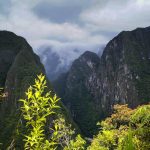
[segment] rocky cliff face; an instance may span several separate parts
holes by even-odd
[[[150,102],[150,27],[145,28],[139,28],[135,30],[131,31],[126,31],[122,32],[108,43],[105,48],[100,59],[95,53],[88,52],[84,53],[81,57],[74,62],[70,70],[66,75],[63,82],[63,86],[61,86],[60,79],[55,82],[56,87],[56,91],[63,97],[63,101],[70,110],[74,119],[78,124],[81,129],[85,135],[89,136],[93,131],[92,129],[98,120],[110,114],[112,110],[113,105],[118,103],[121,104],[129,104],[130,107],[135,107],[141,104]],[[62,90],[58,87],[62,87],[63,91]]]
[[[99,67],[97,69],[96,76],[93,72],[88,81],[89,87],[92,87],[88,89],[94,94],[95,98],[100,100],[103,108],[107,111],[110,107],[116,103],[120,103],[123,104],[127,103],[131,107],[135,107],[140,104],[145,103],[150,101],[150,96],[149,92],[150,86],[150,56],[150,28],[140,29],[140,28],[130,32],[122,32],[116,37],[108,43],[105,49],[101,58]],[[94,89],[95,86],[98,89]],[[96,93],[93,91],[97,91]]]
[[[89,91],[87,87],[87,79],[91,76],[93,72],[96,72],[96,70],[99,65],[100,59],[95,53],[87,51],[76,60],[74,62],[71,67],[71,68],[68,73],[62,75],[58,80],[54,82],[55,88],[58,93],[62,99],[64,103],[69,109],[75,121],[79,126],[84,134],[86,135],[87,131],[90,131],[88,132],[91,136],[95,131],[95,125],[97,121],[101,117],[97,114],[101,114],[101,109],[96,109],[95,101],[93,101],[93,98]]]

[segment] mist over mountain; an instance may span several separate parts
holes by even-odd
[[[150,63],[150,0],[47,0],[0,0],[0,150],[79,150],[150,150]]]
[[[40,53],[39,54],[40,58],[45,67],[48,78],[52,81],[58,78],[58,76],[62,74],[63,73],[67,72],[70,68],[72,64],[72,62],[80,56],[85,51],[86,51],[84,46],[83,49],[75,48],[71,47],[68,51],[65,49],[64,50],[62,49],[61,51],[56,49],[51,46],[41,46],[38,51],[42,52]],[[101,56],[103,49],[103,47],[97,48],[97,45],[94,49],[90,51],[95,51],[100,56]]]
[[[55,80],[60,74],[66,72],[69,68],[68,64],[65,64],[65,62],[61,62],[64,60],[61,60],[60,55],[55,52],[52,51],[50,47],[46,47],[48,48],[44,48],[43,53],[42,52],[40,59],[41,57],[41,60],[43,63],[46,69],[46,73],[48,77],[51,81]]]

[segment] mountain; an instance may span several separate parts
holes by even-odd
[[[20,103],[18,100],[25,97],[25,93],[29,86],[33,84],[37,75],[41,74],[46,75],[45,70],[43,65],[40,60],[39,56],[34,53],[32,48],[24,38],[17,35],[11,32],[7,31],[0,31],[0,69],[1,67],[0,74],[0,88],[3,88],[4,98],[0,98],[0,142],[3,145],[0,144],[0,149],[7,149],[7,148],[10,144],[15,144],[15,148],[18,149],[23,149],[22,137],[25,132],[26,132],[23,126],[24,126],[24,120],[22,120],[21,116],[20,107]],[[77,126],[73,121],[70,114],[66,108],[62,103],[63,102],[59,102],[60,107],[62,107],[56,112],[62,114],[68,123],[72,125],[76,130],[76,132],[80,132]],[[55,93],[54,92],[53,88],[47,78],[47,85],[49,92],[50,90],[53,95]],[[46,123],[47,124],[46,128],[49,129],[49,127],[53,118],[51,119],[47,119],[51,121]],[[21,134],[17,133],[21,131]],[[15,141],[15,143],[12,143],[12,141]]]
[[[6,96],[4,99],[0,99],[0,140],[4,145],[9,143],[9,145],[11,141],[10,141],[13,135],[18,122],[19,114],[20,114],[18,108],[19,108],[19,104],[18,100],[19,98],[23,98],[25,92],[29,86],[33,83],[36,76],[41,73],[45,74],[45,71],[43,66],[40,61],[39,57],[34,53],[31,47],[24,38],[18,36],[11,32],[5,31],[0,31],[0,69],[1,67],[0,74],[0,87],[4,88],[4,92]]]
[[[55,89],[58,94],[62,97],[64,103],[71,112],[72,115],[75,121],[81,129],[84,134],[86,134],[88,130],[91,136],[94,133],[97,120],[101,117],[97,114],[101,114],[100,109],[97,109],[97,111],[95,111],[95,107],[96,103],[91,99],[93,99],[86,85],[87,80],[92,74],[92,72],[96,72],[96,70],[99,65],[100,58],[94,53],[92,52],[87,51],[76,60],[73,63],[68,73],[62,75],[59,79],[54,82]]]
[[[71,69],[64,75],[54,82],[56,92],[60,95],[63,99],[64,104],[69,108],[72,115],[75,121],[79,126],[84,135],[91,136],[96,130],[96,122],[111,114],[112,110],[114,104],[127,104],[131,107],[134,108],[139,105],[144,104],[150,102],[150,27],[145,28],[138,28],[132,31],[123,31],[109,42],[106,46],[100,58],[95,54],[91,52],[86,52],[73,62]]]

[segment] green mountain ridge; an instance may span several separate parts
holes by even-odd
[[[19,109],[18,111],[19,105],[19,104],[18,100],[22,97],[24,96],[26,90],[29,86],[34,80],[37,75],[41,73],[45,74],[45,71],[43,66],[40,61],[39,57],[34,53],[31,47],[24,38],[18,36],[11,32],[7,31],[0,31],[0,59],[1,75],[0,84],[4,89],[4,93],[6,94],[5,98],[1,99],[0,108],[0,140],[4,145],[4,147],[11,143],[12,138],[16,128],[20,114]]]

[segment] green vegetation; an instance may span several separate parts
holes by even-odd
[[[46,120],[46,118],[50,115],[54,113],[53,109],[57,108],[59,107],[55,104],[57,103],[59,99],[57,99],[56,95],[52,98],[51,99],[50,92],[46,93],[43,95],[46,85],[46,81],[44,76],[40,75],[36,81],[35,79],[35,85],[29,87],[28,91],[26,93],[27,99],[21,100],[19,101],[23,102],[23,106],[21,107],[21,111],[22,109],[24,119],[27,121],[26,126],[28,129],[28,134],[24,137],[26,137],[25,142],[25,149],[40,149],[44,148],[46,149],[48,145],[51,148],[52,145],[46,140],[44,138],[44,128]]]
[[[39,150],[102,150],[149,150],[150,148],[150,104],[141,106],[135,109],[131,109],[126,106],[128,105],[115,105],[113,114],[100,123],[97,123],[100,127],[99,133],[92,139],[91,143],[84,140],[81,135],[77,134],[70,124],[66,120],[63,114],[58,111],[60,108],[59,98],[47,90],[47,85],[45,77],[43,75],[39,75],[35,81],[34,85],[30,86],[25,94],[26,94],[26,98],[20,100],[21,106],[22,118],[22,123],[18,125],[17,119],[15,120],[7,120],[8,125],[13,122],[16,126],[16,130],[13,134],[13,139],[9,145],[8,150],[12,149]],[[21,148],[16,146],[19,144],[17,143],[19,138],[22,144],[23,144]]]
[[[140,103],[142,104],[146,103],[150,101],[150,73],[149,69],[150,63],[148,56],[149,56],[149,47],[145,47],[145,46],[142,41],[138,41],[138,39],[131,38],[133,39],[131,40],[130,38],[126,38],[126,43],[129,43],[127,44],[126,45],[125,58],[128,65],[131,71],[133,79],[134,79],[133,81],[135,82],[136,88],[138,92]]]
[[[18,101],[19,98],[21,97],[25,97],[24,91],[28,88],[30,84],[34,82],[34,78],[35,78],[37,73],[41,72],[41,70],[37,68],[32,65],[32,67],[32,71],[30,67],[26,68],[24,67],[26,66],[24,62],[24,66],[19,63],[17,63],[21,66],[14,67],[15,66],[14,64],[13,68],[14,69],[10,70],[11,74],[9,80],[8,78],[10,84],[9,85],[9,96],[6,100],[3,100],[1,106],[0,111],[1,111],[0,118],[1,119],[0,124],[0,140],[3,144],[0,148],[2,147],[4,149],[9,146],[12,141],[12,139],[15,139],[17,146],[18,147],[22,146],[22,142],[20,142],[23,132],[18,138],[16,132],[18,124],[20,127],[20,121],[21,123],[20,116],[21,112],[20,111],[20,105]],[[15,83],[11,81],[13,77],[17,79]],[[28,70],[28,74],[29,75],[25,74]],[[20,140],[17,142],[17,139]],[[24,130],[26,129],[22,129],[20,130]],[[27,66],[31,66],[31,65],[29,65]],[[24,128],[23,126],[22,128]],[[36,71],[37,70],[39,71]],[[3,102],[4,101],[4,104]]]
[[[68,73],[64,74],[53,83],[55,89],[57,93],[62,99],[62,101],[71,113],[74,120],[77,124],[81,130],[81,131],[84,136],[91,137],[98,132],[98,128],[96,125],[97,122],[104,117],[101,106],[95,98],[94,94],[91,94],[91,87],[88,82],[91,75],[98,65],[100,60],[98,56],[95,53],[87,51],[76,60],[73,63]],[[90,61],[93,67],[91,68],[88,63]]]
[[[98,114],[100,113],[96,111],[95,110],[94,101],[92,101],[92,97],[91,96],[86,89],[83,83],[80,83],[80,87],[79,85],[76,87],[72,88],[68,95],[66,93],[66,97],[64,97],[64,100],[68,100],[71,99],[71,103],[70,110],[72,110],[74,112],[75,116],[73,116],[74,119],[76,123],[77,123],[81,130],[83,134],[84,135],[90,137],[98,131],[98,129],[96,125],[98,119],[99,120],[101,118]],[[64,101],[67,103],[69,103],[68,102]],[[79,93],[81,94],[78,94]]]
[[[114,108],[115,112],[108,118],[100,123],[100,124],[102,128],[97,136],[95,136],[92,142],[91,146],[88,147],[88,150],[149,150],[150,148],[150,105],[145,105],[141,106],[134,110],[131,109],[126,106],[128,105],[116,105]]]
[[[71,125],[67,125],[63,117],[59,115],[58,114],[57,119],[54,119],[53,123],[48,126],[52,126],[53,127],[49,129],[52,131],[49,136],[50,137],[46,137],[45,132],[45,128],[46,124],[50,117],[54,117],[56,111],[55,110],[59,108],[58,104],[57,104],[59,100],[56,95],[52,96],[51,92],[46,92],[46,81],[44,76],[41,75],[40,74],[36,80],[34,85],[29,87],[28,91],[26,93],[26,99],[19,100],[24,104],[21,108],[23,114],[23,118],[26,120],[26,124],[27,132],[24,140],[25,142],[24,149],[36,150],[40,150],[42,149],[47,150],[51,149],[51,150],[59,148],[62,148],[66,150],[77,149],[83,149],[83,144],[84,146],[85,142],[81,137],[79,134],[74,140],[73,138],[74,132],[71,128]]]

